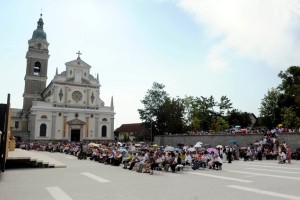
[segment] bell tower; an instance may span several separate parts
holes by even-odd
[[[44,23],[42,17],[42,13],[37,23],[37,29],[33,33],[32,38],[28,42],[28,50],[26,54],[27,63],[26,68],[26,72],[24,80],[25,80],[25,84],[23,96],[23,116],[27,115],[32,105],[32,100],[42,100],[42,93],[46,87],[47,76],[48,60],[50,56],[48,49],[49,44],[47,41],[46,33],[44,32],[43,27]]]

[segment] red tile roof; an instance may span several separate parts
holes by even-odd
[[[120,133],[128,132],[129,133],[136,133],[140,135],[149,135],[151,134],[149,129],[147,129],[143,123],[134,123],[132,124],[123,124],[118,128],[115,130],[115,132]]]

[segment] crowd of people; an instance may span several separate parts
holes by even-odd
[[[96,143],[78,142],[65,142],[41,142],[19,143],[17,147],[28,150],[44,151],[53,152],[58,152],[68,154],[75,156],[79,159],[89,159],[107,165],[118,166],[122,165],[124,169],[135,171],[141,173],[148,173],[152,175],[154,170],[159,170],[169,171],[174,173],[177,171],[183,170],[184,166],[189,165],[195,170],[201,167],[206,168],[219,170],[221,168],[223,160],[223,152],[221,149],[196,147],[194,145],[188,146],[183,146],[175,148],[171,147],[163,147],[155,144],[153,145],[142,143],[125,143],[123,144],[119,142],[115,143],[104,143],[100,144]]]
[[[40,151],[57,152],[68,154],[75,156],[79,159],[89,159],[107,165],[118,166],[122,165],[124,169],[135,171],[141,173],[148,173],[152,175],[154,170],[159,170],[170,171],[174,173],[177,171],[183,170],[185,166],[189,165],[193,169],[205,168],[221,170],[223,162],[230,163],[235,160],[244,159],[245,161],[254,160],[262,160],[262,158],[278,160],[279,163],[291,163],[292,154],[290,146],[284,142],[280,144],[276,135],[270,132],[261,139],[249,144],[247,147],[241,147],[235,142],[226,146],[219,145],[214,148],[208,145],[204,145],[200,142],[190,146],[180,144],[176,147],[163,147],[156,144],[149,144],[142,142],[136,143],[106,142],[108,143],[76,142],[61,141],[41,142],[17,143],[17,148]]]

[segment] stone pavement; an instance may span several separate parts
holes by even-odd
[[[219,171],[206,169],[195,170],[189,169],[188,173],[164,173],[152,175],[134,172],[117,167],[102,164],[88,160],[81,160],[69,155],[57,153],[40,152],[66,165],[69,167],[56,169],[50,168],[26,169],[8,170],[4,173],[0,173],[0,199],[19,200],[33,200],[37,199],[50,200],[87,200],[91,199],[120,200],[188,200],[216,199],[229,200],[251,200],[255,199],[272,200],[287,199],[300,200],[300,161],[295,161],[291,164],[278,164],[277,161],[234,161],[232,164],[224,163],[223,170]]]

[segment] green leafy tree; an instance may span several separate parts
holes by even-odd
[[[229,112],[233,107],[232,108],[232,103],[231,103],[229,98],[226,96],[221,96],[220,101],[218,104],[221,116],[222,115],[223,115],[225,111]]]
[[[183,100],[179,98],[172,98],[174,99],[167,98],[163,105],[159,108],[159,111],[157,117],[157,127],[156,127],[159,131],[159,133],[183,133],[185,130],[185,123],[184,116],[185,108],[183,102]]]
[[[190,130],[193,130],[193,121],[195,118],[199,119],[200,123],[199,125],[199,129],[205,130],[209,130],[211,123],[212,110],[211,108],[214,103],[213,98],[197,97],[187,96],[189,97],[185,97],[184,102],[186,113],[187,118],[187,122],[190,126]]]
[[[199,131],[200,125],[200,121],[196,116],[192,121],[192,127],[194,131]]]
[[[274,88],[271,88],[271,90],[269,90],[262,100],[260,110],[260,116],[261,116],[264,123],[269,127],[273,127],[277,125],[281,120],[281,115],[280,117],[281,110],[279,106],[279,100],[281,95],[279,90]]]
[[[290,128],[297,127],[299,127],[300,125],[300,119],[298,116],[297,118],[296,112],[291,109],[293,108],[285,108],[283,111],[282,115],[283,121],[283,125]]]
[[[227,120],[229,125],[232,127],[236,127],[234,126],[239,125],[244,128],[250,126],[251,124],[251,122],[250,113],[246,112],[243,112],[236,109],[234,109],[229,112],[228,113],[226,117]]]
[[[179,98],[170,98],[166,91],[164,89],[165,85],[154,82],[152,88],[148,90],[146,95],[143,100],[141,100],[142,104],[144,105],[144,109],[137,109],[140,115],[140,119],[144,122],[146,126],[150,129],[152,128],[152,135],[158,134],[169,133],[182,133],[186,130],[185,111],[184,101]]]
[[[299,98],[300,92],[299,88],[300,82],[300,78],[299,80],[300,74],[300,67],[298,66],[290,66],[285,72],[281,71],[278,76],[282,79],[282,83],[278,86],[278,88],[282,93],[279,100],[279,106],[282,108],[290,108],[294,111],[296,112],[297,116],[300,116],[300,103],[299,105],[300,96]]]
[[[228,122],[222,117],[219,117],[219,115],[216,119],[215,127],[215,131],[217,132],[221,132],[224,131],[229,128]]]

